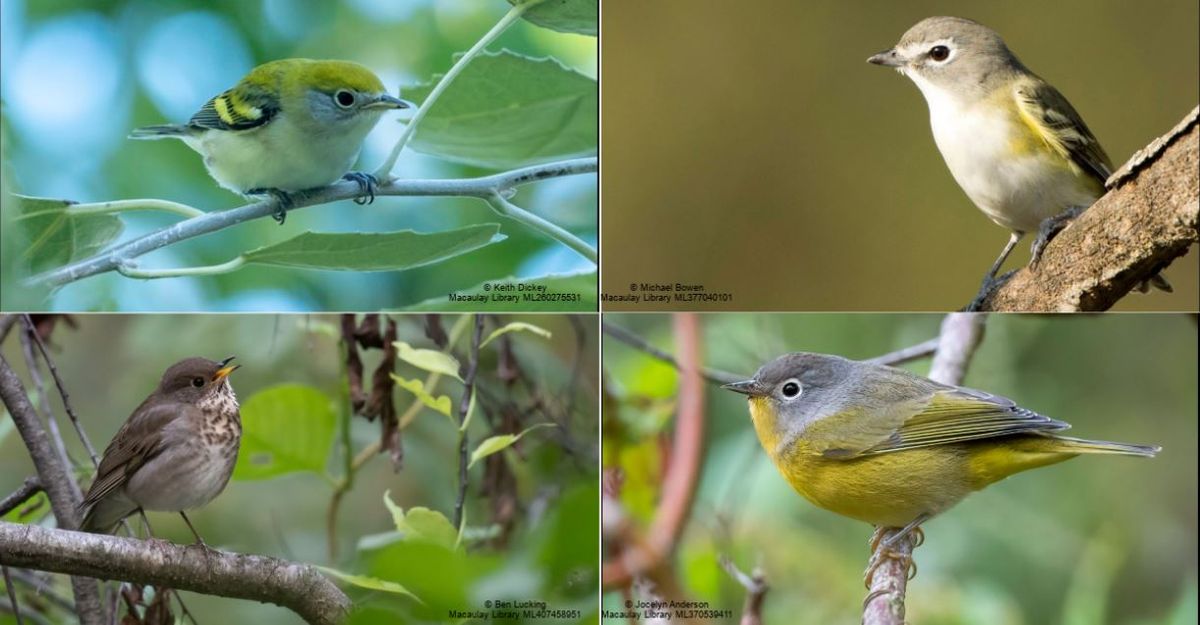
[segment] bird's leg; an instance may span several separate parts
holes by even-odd
[[[918,526],[928,520],[929,515],[921,514],[907,525],[886,538],[883,537],[895,528],[877,526],[870,541],[872,555],[864,575],[864,583],[869,590],[876,570],[886,559],[898,559],[905,563],[909,580],[916,576],[916,565],[912,558],[911,551],[907,554],[902,555],[894,550],[899,541],[912,534],[912,550],[924,543],[924,533]],[[878,591],[869,595],[864,605],[877,595]]]
[[[354,199],[355,203],[361,205],[374,203],[376,191],[378,184],[378,180],[374,175],[362,172],[353,171],[345,174],[341,178],[358,183],[361,193],[360,197]]]
[[[196,544],[203,548],[206,551],[215,551],[210,547],[208,546],[195,529],[184,511],[181,510],[179,513],[197,540]]]
[[[977,295],[966,308],[965,312],[975,312],[979,310],[992,292],[1006,281],[1011,276],[1011,272],[997,278],[997,273],[1024,233],[1015,231],[1010,236],[1009,240],[985,276]]]
[[[273,218],[282,226],[285,221],[287,211],[291,209],[294,205],[294,201],[290,194],[279,189],[269,188],[255,188],[245,192],[246,195],[266,195],[270,196],[276,200],[277,204],[276,210],[272,214]]]
[[[1088,207],[1084,206],[1075,206],[1065,210],[1057,215],[1048,218],[1042,221],[1031,247],[1031,258],[1029,266],[1035,269],[1047,244]]]

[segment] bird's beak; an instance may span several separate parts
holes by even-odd
[[[906,64],[894,48],[879,53],[872,56],[867,59],[868,63],[889,67],[900,67]]]
[[[363,107],[367,109],[399,109],[412,108],[416,105],[408,101],[386,94],[380,94],[375,101],[370,103]]]
[[[762,386],[757,380],[749,379],[750,380],[741,381],[723,385],[721,388],[746,395],[751,397],[764,395],[766,394]]]
[[[215,382],[223,379],[241,366],[239,365],[228,365],[234,359],[233,355],[219,362],[221,368],[216,371],[212,379]]]

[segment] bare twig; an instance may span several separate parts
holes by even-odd
[[[621,327],[606,321],[602,325],[602,329],[605,334],[681,371],[681,365],[670,353],[656,348],[640,337]],[[749,376],[746,376],[710,368],[700,368],[700,374],[703,379],[713,384],[722,385],[744,380]]]
[[[694,314],[678,313],[673,316],[676,342],[679,346],[681,371],[678,409],[672,446],[654,519],[645,539],[632,540],[620,546],[621,550],[603,563],[602,584],[607,589],[626,587],[637,577],[660,570],[660,565],[672,554],[690,510],[700,465],[703,443],[705,392],[700,364],[702,360],[699,322]]]
[[[28,477],[24,481],[21,487],[0,501],[0,517],[2,517],[12,510],[19,506],[32,497],[43,490],[40,481],[37,477]]]
[[[465,373],[463,377],[464,387],[458,409],[460,427],[459,434],[459,446],[458,489],[454,510],[454,525],[461,530],[463,519],[463,511],[468,483],[469,445],[468,434],[466,426],[478,368],[479,350],[482,339],[483,323],[483,315],[475,314],[474,319],[474,329]]]
[[[67,467],[61,463],[27,396],[22,383],[5,358],[0,354],[0,396],[28,450],[60,527],[77,528],[80,521],[77,507],[80,501],[80,496]],[[78,617],[83,625],[101,625],[105,620],[103,607],[100,603],[99,588],[96,580],[82,577],[71,577]],[[0,559],[8,560],[8,547],[0,550]]]
[[[1195,108],[1174,129],[1139,152],[1108,181],[1109,192],[1079,216],[1047,246],[1037,267],[1020,269],[982,304],[985,310],[1010,311],[1099,311],[1108,309],[1138,285],[1161,270],[1200,241],[1200,125],[1200,107]]]
[[[92,461],[94,468],[99,466],[97,453],[83,429],[77,415],[71,405],[68,393],[56,367],[49,355],[45,345],[34,325],[30,316],[26,314],[22,316],[28,333],[38,348],[42,358],[49,370],[59,392],[66,412],[79,438],[84,445]]]
[[[726,572],[746,590],[747,594],[743,606],[743,610],[739,625],[762,625],[762,608],[769,586],[766,581],[765,574],[760,565],[755,567],[752,574],[748,575],[741,571],[729,557],[721,556],[720,565]]]
[[[105,579],[119,579],[137,583],[276,604],[292,610],[310,623],[328,625],[339,623],[350,607],[349,599],[314,567],[262,556],[228,553],[192,546],[185,546],[113,536],[49,529],[34,525],[22,525],[0,522],[0,563],[11,566]]]
[[[12,609],[17,625],[23,625],[23,621],[17,598],[16,593],[8,567],[5,565],[0,565],[0,573],[2,575]]]
[[[49,400],[49,396],[45,391],[45,385],[33,351],[32,340],[29,336],[36,331],[31,330],[22,333],[20,337],[23,354],[42,414],[51,440],[62,464],[71,472],[74,465],[66,449],[65,442],[60,431]],[[69,484],[74,493],[74,499],[79,500],[83,497],[76,480],[72,479]]]
[[[939,342],[939,338],[934,338],[915,345],[873,358],[867,360],[867,362],[883,365],[894,366],[923,358],[934,354],[937,349]]]
[[[903,625],[905,617],[905,596],[915,537],[910,533],[890,547],[892,553],[885,555],[877,550],[884,549],[882,540],[876,542],[877,553],[871,554],[881,562],[871,575],[868,595],[863,607],[863,625]],[[942,323],[938,346],[928,377],[940,383],[952,385],[960,384],[973,354],[983,335],[985,315],[968,313],[951,313]],[[898,528],[881,528],[879,538],[884,539],[901,530]]]
[[[272,198],[228,210],[216,211],[185,220],[114,247],[95,256],[29,278],[28,282],[49,287],[59,286],[98,274],[113,271],[126,266],[134,259],[165,246],[278,213],[280,208],[277,200]],[[597,172],[598,159],[594,157],[568,160],[532,166],[472,179],[426,180],[396,180],[377,186],[376,196],[431,196],[476,197],[491,203],[495,194],[504,194],[520,185],[550,178]],[[344,180],[325,187],[292,195],[293,202],[288,211],[359,197],[362,192],[357,182]],[[551,237],[557,233],[545,232]]]

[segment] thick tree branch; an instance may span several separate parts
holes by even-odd
[[[1197,229],[1200,210],[1200,130],[1197,123],[1200,112],[1199,106],[1171,131],[1134,155],[1108,182],[1109,192],[1072,222],[1046,248],[1037,268],[1021,268],[983,303],[983,310],[1012,311],[1105,311],[1148,278],[1155,275],[1200,240]]]
[[[873,554],[873,558],[881,558],[881,563],[874,571],[870,578],[869,592],[863,607],[863,625],[905,625],[905,595],[915,537],[910,533],[891,548],[892,555]],[[977,346],[982,338],[986,315],[971,313],[952,313],[944,319],[938,341],[938,345],[928,377],[943,384],[956,385],[960,384]],[[885,539],[900,528],[881,528],[881,537]],[[877,552],[880,547],[881,542],[876,544]]]
[[[77,485],[73,481],[68,468],[61,463],[32,405],[20,380],[5,358],[0,355],[0,397],[8,411],[31,456],[41,484],[47,495],[59,526],[67,528],[76,528],[79,524]],[[104,611],[100,602],[99,587],[95,580],[82,577],[71,577],[78,617],[83,625],[99,625],[104,622]],[[5,547],[0,550],[0,561],[7,563],[9,549]]]
[[[212,212],[177,223],[122,244],[90,258],[31,277],[28,283],[52,287],[64,285],[90,276],[116,270],[136,258],[168,245],[278,213],[278,201],[272,198],[232,209]],[[496,194],[504,196],[520,185],[550,178],[597,172],[598,158],[581,158],[523,168],[479,178],[439,180],[396,180],[377,186],[376,196],[434,196],[475,197],[491,203]],[[293,204],[288,211],[362,196],[358,183],[344,180],[326,187],[292,195]],[[560,241],[576,250],[575,242]],[[558,238],[558,232],[544,232],[549,236]]]
[[[113,536],[49,529],[38,526],[0,522],[0,563],[10,566],[105,579],[113,579],[214,595],[273,603],[291,609],[311,624],[330,625],[339,623],[350,608],[349,598],[313,567],[263,556],[227,553],[194,546],[182,546],[160,541],[149,541]]]

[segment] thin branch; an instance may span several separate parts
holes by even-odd
[[[21,346],[23,355],[49,435],[61,462],[69,471],[73,472],[74,465],[67,451],[65,441],[62,436],[50,404],[49,395],[46,391],[44,382],[33,351],[32,339],[29,337],[37,331],[29,323],[28,330],[20,335]],[[69,484],[74,492],[74,499],[79,500],[83,497],[76,480],[72,479]]]
[[[161,541],[151,542],[122,537],[49,529],[38,526],[0,522],[0,563],[11,566],[105,579],[115,579],[207,594],[273,603],[290,609],[310,623],[324,625],[339,623],[350,608],[350,600],[314,567],[263,556],[229,553],[193,546],[181,546]]]
[[[79,438],[84,445],[92,461],[94,468],[99,466],[97,453],[83,429],[77,415],[71,405],[68,393],[56,367],[49,355],[45,345],[37,331],[29,315],[22,315],[29,335],[38,348],[42,357],[48,368],[59,392],[66,412]]]
[[[18,489],[0,501],[0,517],[2,517],[12,510],[18,507],[38,493],[43,491],[40,481],[37,477],[28,477]]]
[[[677,370],[681,370],[681,366],[673,355],[650,344],[644,339],[623,328],[605,320],[601,325],[604,333],[617,340],[671,366]],[[744,380],[749,376],[737,374],[720,370],[703,367],[699,369],[701,377],[709,383],[719,385],[727,384]]]
[[[594,263],[598,263],[598,252],[583,240],[566,230],[508,201],[500,193],[494,193],[487,201],[490,207],[498,214],[513,219],[541,232],[567,246]]]
[[[7,336],[10,329],[18,321],[18,315],[12,314],[6,314],[4,315],[0,315],[0,343],[2,343]]]
[[[690,512],[700,466],[703,444],[705,396],[700,365],[702,359],[699,323],[695,314],[677,313],[673,316],[676,342],[679,346],[681,370],[678,407],[669,461],[663,480],[659,502],[646,538],[622,542],[619,550],[602,564],[602,584],[605,589],[621,588],[629,585],[637,577],[657,571],[674,550],[685,520]]]
[[[719,561],[722,568],[746,590],[746,596],[739,625],[763,625],[762,608],[769,586],[766,581],[765,573],[759,565],[755,567],[752,574],[748,575],[737,568],[736,564],[727,556],[722,555]]]
[[[454,526],[458,528],[461,537],[463,524],[463,513],[468,482],[468,470],[469,462],[467,422],[471,406],[478,366],[480,344],[482,340],[483,316],[476,313],[474,317],[474,328],[465,375],[463,376],[464,386],[458,409],[460,427],[459,431],[458,488],[454,509]]]
[[[16,594],[16,591],[10,575],[9,568],[5,565],[0,565],[0,572],[4,581],[10,603],[17,625],[23,625],[23,621]]]
[[[1079,216],[1047,245],[1037,267],[1019,269],[983,303],[983,310],[1012,311],[1104,311],[1200,242],[1200,107],[1196,108],[1174,129],[1134,155],[1108,182],[1109,192]]]
[[[272,198],[231,209],[212,212],[171,225],[115,247],[90,258],[28,278],[27,283],[54,287],[63,285],[94,275],[129,267],[132,260],[162,247],[278,213],[280,209],[277,200]],[[469,179],[423,180],[396,180],[377,186],[376,196],[475,197],[487,201],[496,193],[504,194],[520,185],[550,178],[597,172],[598,159],[594,157],[567,160],[522,168],[487,176]],[[343,180],[323,188],[292,194],[293,203],[289,211],[362,196],[359,183]]]
[[[931,355],[935,353],[939,344],[939,338],[933,338],[918,344],[870,359],[865,362],[889,366],[894,366],[923,358]]]
[[[872,553],[872,561],[878,559],[880,563],[871,576],[869,591],[863,607],[863,625],[903,625],[905,621],[905,595],[914,546],[914,536],[911,532],[891,547],[891,554],[880,553],[883,540],[876,541],[876,553]],[[982,338],[986,314],[953,313],[946,316],[941,327],[939,342],[928,377],[943,384],[960,385],[972,357]],[[877,528],[878,537],[884,539],[898,532],[900,528]]]
[[[70,528],[78,527],[80,520],[77,507],[80,501],[79,491],[66,466],[61,463],[27,396],[26,391],[17,375],[4,357],[0,354],[0,396],[29,452],[41,483],[49,499],[59,527]],[[105,621],[103,608],[100,602],[99,587],[96,580],[83,577],[71,577],[78,617],[83,625],[101,625]],[[0,559],[7,560],[9,549],[0,549]]]
[[[461,71],[493,41],[497,38],[514,23],[532,6],[543,0],[530,1],[513,5],[506,14],[466,52],[461,55],[446,73],[439,80],[409,120],[404,131],[383,163],[374,173],[375,177],[381,180],[388,180],[401,152],[413,135],[420,122]]]

